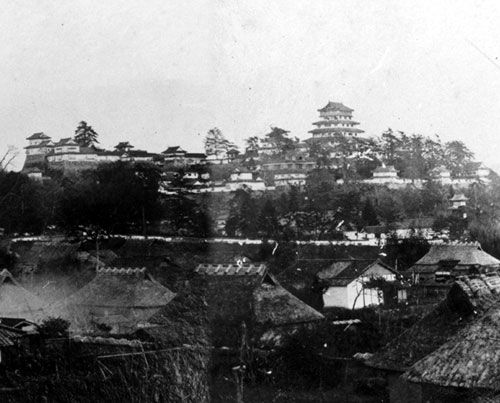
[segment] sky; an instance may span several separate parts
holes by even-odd
[[[378,135],[388,128],[431,136],[438,134],[443,141],[462,140],[487,165],[500,172],[500,55],[500,2],[493,1],[316,0],[312,1],[228,0],[139,1],[129,0],[3,0],[0,12],[0,140],[0,153],[13,145],[20,151],[13,168],[22,168],[27,135],[42,131],[56,139],[73,136],[78,122],[84,119],[97,131],[102,147],[111,148],[120,141],[128,141],[138,149],[160,152],[170,146],[179,145],[193,152],[202,151],[202,139],[210,128],[219,127],[226,137],[240,145],[250,136],[266,134],[271,126],[283,127],[301,139],[307,138],[320,109],[330,100],[341,102],[354,109],[354,116],[368,135]]]

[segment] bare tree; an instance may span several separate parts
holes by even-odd
[[[19,154],[19,150],[15,147],[11,145],[9,145],[3,156],[0,157],[0,171],[7,171],[8,169],[11,165],[14,160]]]

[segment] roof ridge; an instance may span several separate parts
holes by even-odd
[[[130,275],[145,274],[146,270],[146,267],[97,267],[96,269],[96,273],[99,274],[125,275]]]

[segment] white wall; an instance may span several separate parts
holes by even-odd
[[[329,287],[323,294],[323,299],[324,307],[337,307],[352,308],[352,305],[348,306],[349,302],[347,292],[347,287]]]

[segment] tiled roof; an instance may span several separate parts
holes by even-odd
[[[309,131],[309,133],[316,134],[324,133],[337,132],[343,132],[360,133],[364,133],[364,131],[360,129],[351,127],[344,127],[333,126],[329,127],[317,128]]]
[[[44,140],[39,143],[40,144],[34,145],[29,145],[23,148],[28,149],[30,149],[46,147],[52,147],[55,145],[51,144],[51,140]]]
[[[262,264],[244,263],[239,265],[237,264],[230,263],[228,264],[201,264],[196,267],[195,272],[199,274],[206,275],[227,276],[225,275],[247,276],[251,276],[255,275],[262,276],[264,275],[267,269],[266,265]]]
[[[318,278],[326,281],[333,286],[345,286],[357,278],[363,275],[363,273],[376,264],[379,264],[388,270],[393,271],[390,267],[377,260],[345,259],[347,260],[339,260],[332,263],[329,267],[324,269],[317,274]]]
[[[54,146],[58,147],[59,146],[74,145],[78,145],[78,144],[74,139],[70,137],[71,138],[63,138],[58,141]]]
[[[317,126],[318,125],[336,123],[340,124],[345,123],[354,125],[358,125],[360,124],[359,122],[347,119],[331,119],[329,120],[322,120],[315,122],[312,123],[312,124]]]
[[[49,139],[51,138],[42,132],[38,132],[40,133],[35,133],[28,137],[27,136],[27,140],[47,139]]]
[[[449,200],[452,201],[465,201],[470,200],[462,193],[457,193]]]
[[[317,111],[321,111],[319,112],[330,110],[336,110],[346,112],[351,112],[354,110],[346,106],[339,102],[335,102],[329,101],[327,105]]]
[[[173,147],[168,147],[164,152],[163,150],[162,154],[179,153],[186,153],[185,149],[184,151],[180,146],[171,146]]]

